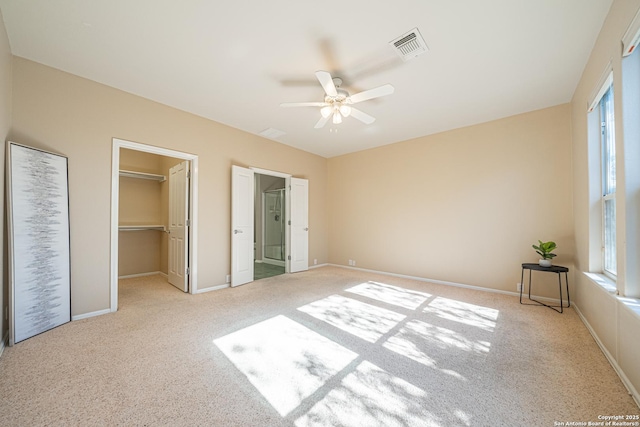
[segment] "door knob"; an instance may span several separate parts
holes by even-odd
[[[307,231],[310,229],[307,227],[303,229],[305,230],[303,231]]]
[[[234,232],[234,234],[239,234],[243,233],[243,231],[238,229],[235,229]]]

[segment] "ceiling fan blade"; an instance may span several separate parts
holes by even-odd
[[[355,118],[366,124],[370,124],[377,120],[373,117],[355,108],[351,107],[351,111],[350,116]]]
[[[298,102],[294,103],[281,103],[280,106],[283,107],[322,107],[326,105],[326,103],[324,102]]]
[[[325,126],[331,116],[330,114],[329,116],[325,117],[321,117],[314,127],[314,128],[319,129]]]
[[[361,92],[355,94],[350,96],[351,103],[356,103],[371,99],[388,95],[392,94],[394,92],[394,88],[391,84],[388,84],[371,89]]]
[[[318,80],[323,88],[326,94],[333,97],[337,96],[337,91],[332,77],[330,73],[325,71],[316,71],[316,76]]]

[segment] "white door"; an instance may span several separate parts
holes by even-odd
[[[188,236],[189,202],[188,198],[189,190],[189,162],[185,161],[170,169],[169,174],[169,247],[168,275],[169,282],[176,287],[184,292],[188,292]]]
[[[292,177],[290,180],[290,243],[290,266],[289,271],[290,273],[308,270],[308,232],[309,228],[308,221],[308,180]]]
[[[232,259],[231,280],[232,287],[244,284],[253,281],[254,275],[254,172],[249,169],[236,166],[232,166],[232,195],[231,238]]]

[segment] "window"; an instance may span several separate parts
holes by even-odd
[[[602,207],[602,239],[603,269],[605,273],[614,277],[617,275],[616,234],[616,159],[614,118],[613,95],[613,87],[611,84],[602,97],[599,104],[601,128],[601,151],[602,197],[601,201]]]
[[[627,47],[623,53],[620,87],[622,96],[620,102],[622,109],[618,111],[618,129],[622,129],[623,141],[618,138],[618,147],[622,141],[624,148],[624,153],[618,152],[618,166],[624,169],[624,188],[620,187],[617,192],[625,198],[625,210],[618,213],[618,234],[619,240],[624,239],[625,243],[618,254],[618,258],[624,261],[624,271],[618,271],[618,278],[624,274],[624,280],[618,281],[618,288],[620,295],[630,298],[640,299],[640,230],[640,181],[640,115],[640,47],[640,13],[638,13],[623,40]],[[624,233],[620,232],[623,225],[624,223]],[[622,206],[618,203],[618,212]]]

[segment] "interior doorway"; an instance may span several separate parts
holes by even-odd
[[[308,214],[308,193],[309,183],[307,179],[293,177],[292,175],[258,168],[248,168],[232,165],[232,178],[231,229],[231,286],[235,287],[255,280],[254,269],[256,262],[256,247],[262,248],[262,244],[256,246],[256,198],[262,198],[262,191],[256,191],[256,174],[282,178],[285,182],[283,204],[284,204],[285,234],[283,245],[275,249],[285,251],[284,272],[291,273],[308,270],[308,233],[309,229]]]
[[[112,151],[111,273],[110,277],[111,295],[111,312],[118,309],[118,277],[136,275],[135,270],[150,270],[157,273],[165,272],[170,283],[182,290],[191,293],[197,293],[197,183],[198,159],[195,155],[113,138]],[[119,244],[121,240],[139,242],[132,250],[136,253],[135,257],[120,253],[128,246]],[[152,173],[143,169],[153,167],[154,161],[159,162],[162,173]],[[144,205],[154,203],[167,208],[161,213],[157,212],[160,208],[146,210]],[[140,249],[154,241],[160,245],[146,251]],[[130,261],[135,258],[137,265],[133,266]],[[155,261],[148,255],[156,253]],[[157,272],[154,265],[158,265]]]
[[[276,276],[285,273],[286,267],[286,225],[288,219],[286,213],[286,181],[283,177],[254,173],[255,186],[254,225],[254,280]]]

